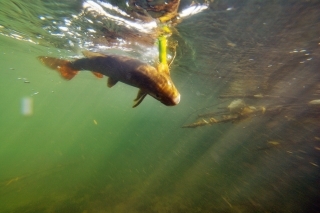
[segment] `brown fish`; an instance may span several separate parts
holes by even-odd
[[[156,68],[138,60],[129,57],[116,55],[106,55],[99,53],[84,51],[83,53],[86,58],[77,59],[73,61],[69,61],[52,57],[40,56],[37,58],[45,65],[50,68],[58,71],[64,79],[71,80],[79,71],[84,70],[92,71],[95,76],[102,78],[103,75],[108,76],[108,87],[112,87],[119,81],[140,89],[132,107],[138,106],[142,102],[146,95],[150,95],[165,105],[170,106],[177,105],[180,101],[180,95],[173,83],[170,76],[169,70],[167,65],[161,64]]]

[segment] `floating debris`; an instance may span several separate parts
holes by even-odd
[[[244,101],[242,99],[238,99],[233,101],[228,105],[227,109],[228,108],[231,113],[237,113],[241,112],[246,105]]]
[[[313,100],[307,103],[310,105],[320,105],[320,99],[316,99],[318,100]]]
[[[280,142],[274,141],[268,141],[268,145],[275,146],[279,146],[280,144]]]
[[[30,83],[30,82],[27,78],[23,78],[19,77],[16,79],[21,80],[23,80],[24,83]]]
[[[33,115],[33,99],[30,97],[24,97],[23,99],[22,97],[21,106],[21,114],[25,116],[29,116]]]
[[[235,47],[236,45],[236,44],[231,42],[227,42],[227,45],[231,47]]]
[[[254,150],[258,151],[263,151],[275,148],[279,148],[281,147],[281,143],[277,141],[267,141],[266,145],[262,146],[264,147],[260,147]]]
[[[316,163],[312,162],[309,162],[310,164],[314,166],[319,167]]]

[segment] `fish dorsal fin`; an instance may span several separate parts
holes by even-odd
[[[143,100],[146,96],[147,94],[146,92],[140,89],[138,92],[137,96],[134,100],[133,108],[137,107]]]
[[[96,57],[104,57],[107,55],[100,53],[88,51],[82,51],[82,53],[85,57],[89,58]]]
[[[98,72],[93,72],[92,70],[92,74],[99,78],[103,78],[103,74],[102,74]]]
[[[109,77],[107,82],[107,86],[110,88],[114,86],[114,85],[119,81]]]

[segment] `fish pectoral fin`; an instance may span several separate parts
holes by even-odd
[[[140,89],[138,92],[137,96],[134,100],[133,108],[134,108],[140,104],[146,96],[147,94],[146,92]]]
[[[92,74],[99,78],[103,78],[103,74],[102,74],[98,72],[93,72],[92,70]]]
[[[94,52],[88,51],[82,51],[82,53],[85,57],[89,58],[96,57],[105,57],[107,56],[101,53]]]
[[[109,77],[107,82],[107,86],[110,88],[114,86],[114,85],[119,81]]]

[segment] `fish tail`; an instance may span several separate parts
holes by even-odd
[[[71,62],[66,60],[50,57],[43,56],[39,56],[38,58],[43,64],[52,69],[57,70],[64,79],[71,80],[78,72],[78,70],[73,69],[72,66]]]

